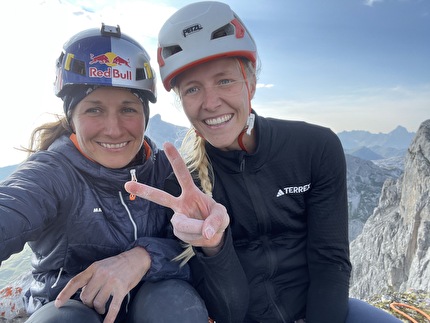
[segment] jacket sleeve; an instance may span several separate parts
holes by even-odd
[[[243,322],[245,316],[247,311],[249,300],[249,289],[247,279],[234,248],[230,229],[229,226],[225,232],[225,240],[221,251],[216,255],[211,257],[207,257],[200,248],[194,248],[195,255],[189,262],[191,269],[192,280],[193,284],[206,304],[210,317],[218,323],[232,323]],[[166,182],[165,190],[175,196],[180,196],[181,189],[173,173],[172,175]],[[170,211],[170,218],[174,212]]]
[[[307,322],[332,323],[345,321],[348,309],[348,296],[351,265],[349,259],[348,224],[348,215],[345,156],[339,138],[333,133],[329,131],[321,152],[314,155],[312,163],[312,186],[307,200],[308,214],[308,261],[310,280],[308,294],[306,318]]]
[[[205,301],[210,317],[218,323],[232,323],[243,322],[248,309],[249,299],[249,285],[245,274],[234,249],[231,233],[231,229],[227,228],[223,248],[217,255],[210,257],[206,257],[200,248],[194,248],[196,256],[190,261],[194,284],[199,293]]]
[[[151,267],[142,279],[146,281],[157,281],[165,279],[179,279],[189,281],[191,280],[190,269],[188,265],[180,266],[180,261],[175,261],[174,258],[180,254],[184,250],[176,239],[170,238],[146,237],[140,237],[130,245],[129,250],[137,246],[143,247],[149,254],[151,258]]]
[[[68,203],[72,195],[69,187],[62,185],[61,180],[62,172],[55,163],[47,160],[45,163],[41,163],[30,161],[24,163],[12,174],[6,179],[0,183],[0,263],[5,260],[11,255],[21,251],[27,241],[37,240],[40,235],[52,219],[57,216],[58,201],[61,200]]]

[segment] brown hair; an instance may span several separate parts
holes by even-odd
[[[49,147],[55,140],[63,135],[69,135],[73,132],[65,116],[56,115],[57,120],[52,122],[48,122],[37,127],[33,130],[30,137],[29,144],[28,148],[23,149],[30,155],[38,151],[43,150],[47,150]]]

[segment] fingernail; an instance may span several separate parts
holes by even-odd
[[[215,234],[215,230],[211,227],[207,227],[205,231],[205,234],[207,239],[211,239],[214,235]]]

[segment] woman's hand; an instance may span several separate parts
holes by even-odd
[[[111,257],[95,262],[85,270],[74,277],[70,280],[57,297],[55,301],[55,306],[60,307],[64,305],[71,296],[75,294],[78,289],[82,289],[80,296],[83,303],[88,306],[95,309],[100,314],[105,314],[107,304],[110,300],[108,311],[103,323],[113,323],[115,320],[121,307],[122,302],[127,293],[137,285],[149,269],[151,265],[151,260],[147,251],[139,246],[115,256]]]
[[[164,143],[164,150],[171,164],[178,181],[182,189],[182,193],[179,197],[175,197],[161,190],[139,183],[130,181],[125,184],[125,189],[130,193],[172,209],[174,214],[171,220],[174,230],[174,234],[181,240],[194,246],[206,248],[217,248],[222,244],[224,232],[229,223],[229,217],[224,206],[216,202],[212,198],[201,191],[194,183],[188,169],[179,153],[171,143]]]

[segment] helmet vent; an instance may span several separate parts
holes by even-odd
[[[178,45],[174,45],[172,46],[168,46],[163,48],[163,57],[166,58],[167,58],[177,53],[182,51],[182,48]]]
[[[80,60],[74,59],[73,59],[71,63],[71,72],[84,76],[86,76],[86,73],[85,62]]]
[[[151,77],[147,77],[147,74],[145,68],[136,68],[136,81],[143,80],[150,78]]]
[[[211,39],[215,39],[220,38],[231,35],[234,35],[235,31],[235,29],[233,25],[229,23],[218,29],[213,32],[211,36]]]

